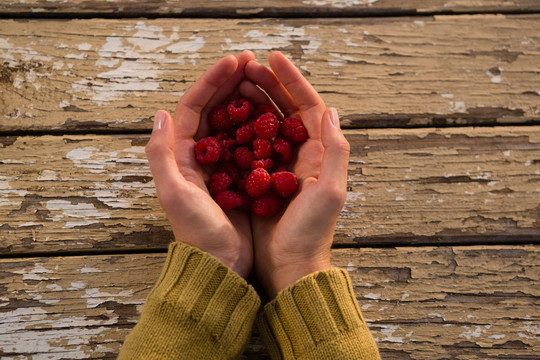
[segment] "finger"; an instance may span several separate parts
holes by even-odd
[[[218,90],[214,95],[208,105],[209,108],[213,107],[221,103],[234,92],[242,80],[245,79],[245,75],[244,71],[247,63],[255,59],[255,55],[251,51],[247,50],[239,54],[237,58],[238,64],[236,71],[232,75]]]
[[[274,106],[272,99],[266,94],[266,92],[256,85],[251,81],[245,78],[240,84],[238,88],[239,95],[250,101],[252,105],[256,107],[262,104],[266,104]]]
[[[181,98],[176,107],[174,118],[175,130],[177,137],[186,139],[194,137],[198,129],[202,111],[218,90],[235,72],[238,66],[238,60],[232,55],[223,58],[209,68]]]
[[[236,70],[218,89],[201,112],[200,119],[206,119],[212,108],[225,102],[227,98],[235,95],[239,83],[245,78],[244,69],[246,64],[250,61],[255,59],[254,55],[251,51],[247,50],[237,56],[238,64]],[[207,121],[200,122],[195,137],[197,139],[207,136],[210,132],[209,126]]]
[[[285,114],[288,116],[295,116],[298,111],[298,108],[291,96],[273,72],[265,66],[253,61],[252,61],[247,64],[245,69],[246,77],[252,81],[255,84],[259,86],[264,90],[280,109]]]
[[[322,124],[321,138],[324,148],[324,152],[322,160],[321,171],[318,180],[318,184],[322,186],[325,190],[339,197],[340,195],[344,199],[346,194],[347,176],[348,163],[350,150],[350,146],[343,134],[339,125],[339,118],[336,109],[330,108],[323,113]]]
[[[311,138],[319,139],[320,131],[320,121],[324,112],[326,107],[323,100],[317,92],[305,78],[292,62],[290,62],[281,52],[273,52],[269,57],[269,63],[272,69],[292,98],[298,107],[300,112],[301,117]]]
[[[175,191],[172,189],[177,189],[183,178],[178,169],[173,150],[174,142],[173,121],[170,114],[166,111],[160,110],[155,114],[154,126],[151,137],[145,148],[145,150],[158,194],[158,196],[161,200],[164,191]]]

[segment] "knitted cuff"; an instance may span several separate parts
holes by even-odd
[[[260,304],[260,300],[253,287],[236,273],[224,265],[216,258],[205,252],[186,244],[175,242],[170,245],[167,259],[159,280],[148,296],[140,321],[126,341],[122,350],[121,358],[176,358],[181,359],[226,357],[231,358],[239,356],[250,338],[253,323]]]
[[[265,306],[258,316],[257,323],[262,337],[273,359],[379,359],[377,347],[359,310],[347,272],[343,269],[333,268],[332,269],[308,275],[290,287],[280,292],[276,298]]]

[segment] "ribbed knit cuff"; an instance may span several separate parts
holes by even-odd
[[[240,356],[250,337],[253,324],[257,311],[260,306],[260,299],[253,287],[235,272],[225,266],[216,258],[192,246],[176,242],[170,245],[168,256],[159,280],[148,296],[140,321],[128,338],[123,347],[119,358],[134,359],[193,359],[234,358]]]
[[[257,323],[262,337],[273,359],[379,359],[378,349],[358,307],[348,274],[345,270],[334,268],[329,270],[315,273],[303,278],[295,284],[280,292],[276,298],[265,306],[258,316]]]

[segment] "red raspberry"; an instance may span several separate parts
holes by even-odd
[[[238,165],[240,169],[245,170],[250,168],[251,166],[252,161],[255,160],[255,156],[254,156],[253,152],[246,147],[238,147],[234,152],[233,156],[234,160]]]
[[[297,190],[298,186],[297,178],[293,173],[286,171],[282,171],[280,172],[276,172],[271,175],[271,184],[275,191],[285,198],[290,196]]]
[[[272,105],[266,104],[261,104],[254,110],[254,114],[255,118],[257,118],[264,114],[268,112],[273,113],[277,116],[279,114],[277,114],[275,109]]]
[[[227,107],[228,114],[233,121],[239,123],[245,121],[249,116],[252,110],[250,102],[244,99],[237,99],[230,102]]]
[[[254,121],[250,121],[246,123],[245,123],[239,128],[236,131],[236,141],[239,143],[248,143],[254,140],[255,136],[254,129]]]
[[[285,118],[282,123],[280,127],[280,131],[283,136],[287,139],[295,143],[300,143],[306,141],[308,137],[307,131],[303,124],[302,120],[298,118]]]
[[[275,152],[278,153],[280,158],[281,162],[285,163],[289,163],[292,159],[292,147],[291,143],[283,138],[279,137],[278,137],[274,140],[273,147]]]
[[[252,208],[252,212],[256,215],[260,217],[270,217],[276,214],[281,208],[283,204],[283,199],[275,191],[271,190],[261,196],[253,199]]]
[[[263,168],[257,168],[251,172],[247,178],[245,188],[248,194],[253,197],[257,197],[262,195],[268,191],[271,186],[269,173]]]
[[[237,166],[234,162],[226,162],[219,165],[216,170],[216,173],[223,172],[230,176],[233,184],[237,183],[240,177],[240,172]]]
[[[222,149],[221,142],[214,137],[207,137],[198,141],[195,145],[195,150],[196,160],[201,164],[206,164],[213,163],[217,162],[220,156]]]
[[[233,139],[229,139],[225,140],[221,140],[222,150],[220,156],[220,161],[224,162],[231,161],[233,157],[233,155],[231,151],[231,149],[236,143],[237,142]]]
[[[209,191],[212,195],[216,195],[223,191],[227,190],[227,189],[232,183],[233,182],[231,176],[224,172],[218,172],[213,174],[210,180],[209,185]]]
[[[254,125],[254,130],[257,137],[264,138],[270,138],[277,135],[279,126],[279,122],[276,116],[272,113],[266,113],[257,118]]]
[[[253,151],[256,159],[260,159],[269,158],[272,154],[273,150],[272,141],[268,139],[260,138],[258,138],[253,141]]]
[[[216,203],[222,208],[222,210],[226,212],[239,207],[242,206],[243,202],[242,197],[237,193],[233,191],[227,190],[228,191],[223,191],[218,194],[215,198]]]
[[[251,171],[244,171],[241,175],[237,183],[237,188],[240,190],[245,190],[245,187],[247,179]]]
[[[253,170],[257,168],[263,168],[266,170],[270,170],[273,166],[273,160],[271,159],[260,159],[262,160],[257,160],[252,162],[251,167]]]
[[[209,114],[208,119],[210,128],[216,131],[221,131],[229,129],[233,126],[233,120],[231,119],[227,110],[227,106],[218,106],[213,109]]]

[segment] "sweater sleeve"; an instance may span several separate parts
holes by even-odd
[[[260,304],[260,300],[254,289],[244,279],[221,263],[218,259],[192,246],[176,242],[170,245],[167,259],[158,282],[151,291],[144,306],[140,320],[125,341],[118,359],[229,359],[238,358],[242,353],[251,335],[251,330]]]
[[[277,297],[265,306],[258,316],[257,323],[261,336],[269,351],[272,359],[380,359],[376,344],[360,312],[347,272],[336,267],[326,271],[319,272],[306,276],[293,285],[279,293]]]

